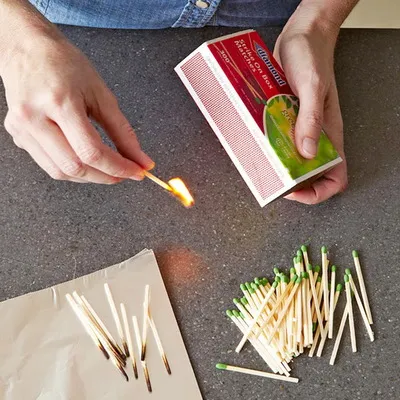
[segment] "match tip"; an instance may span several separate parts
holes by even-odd
[[[313,271],[313,268],[311,264],[308,264],[307,269],[309,271]]]
[[[322,253],[326,254],[327,252],[327,250],[326,246],[322,246],[321,249],[321,253]]]
[[[308,272],[304,271],[302,273],[302,278],[304,279],[308,279],[309,277],[309,276]]]
[[[296,285],[297,284],[301,283],[302,278],[300,277],[298,277],[296,281]]]
[[[284,275],[282,275],[281,278],[284,283],[286,283],[286,284],[290,282],[290,280],[288,276]]]
[[[322,282],[322,278],[323,277],[319,276],[318,275],[317,282]]]
[[[321,269],[322,268],[318,265],[314,267],[314,272],[315,272],[319,273]]]
[[[349,281],[349,276],[346,274],[345,273],[344,278],[345,283],[348,283]]]
[[[261,279],[257,277],[255,279],[254,277],[254,282],[257,284],[261,284],[262,283],[262,279]]]
[[[255,290],[257,290],[259,286],[259,285],[253,282],[251,284],[251,288]]]
[[[343,285],[339,283],[336,287],[336,291],[341,292],[343,291]]]
[[[231,310],[227,310],[226,313],[227,316],[231,318],[233,315],[233,314]]]
[[[275,282],[279,282],[278,283],[281,281],[281,277],[279,276],[275,276],[275,280],[274,278]]]
[[[291,269],[290,267],[290,272],[291,274],[295,274],[296,272],[296,270],[293,266]]]
[[[251,286],[248,290],[250,294],[254,294],[255,292],[255,291]]]
[[[240,300],[243,305],[247,305],[248,303],[247,299],[244,297],[243,296]]]
[[[297,274],[294,274],[291,280],[294,282],[296,282],[298,278]]]
[[[236,310],[232,310],[232,312],[235,317],[239,317],[240,315],[238,311]]]
[[[297,256],[296,259],[296,263],[299,264],[302,262],[302,257],[301,256]]]
[[[217,369],[222,370],[223,370],[227,369],[227,365],[222,363],[217,363],[216,366]]]
[[[249,290],[251,289],[251,284],[249,282],[245,282],[245,285],[248,291]]]
[[[332,272],[336,272],[337,268],[335,265],[332,265],[331,270]]]
[[[279,282],[275,281],[274,281],[272,285],[273,288],[276,288],[278,286]]]
[[[267,278],[262,278],[262,281],[261,282],[263,286],[267,286],[265,285],[269,284],[269,282]]]
[[[240,311],[239,316],[243,319],[245,319],[245,317],[243,313],[241,312]]]
[[[240,288],[243,292],[247,291],[246,285],[245,284],[241,284],[240,287]]]
[[[236,306],[237,303],[238,305],[240,301],[238,300],[240,299],[235,298],[234,297],[233,302]]]
[[[274,269],[273,267],[273,271],[276,275],[279,274],[280,274],[280,272],[279,268],[275,267]]]
[[[347,275],[351,275],[351,270],[348,268],[345,269],[345,274]]]
[[[300,257],[301,259],[302,255],[303,255],[301,250],[297,250],[297,254],[296,252],[297,257]]]
[[[358,253],[355,249],[354,251],[353,249],[352,254],[354,258],[358,258]]]
[[[301,247],[301,251],[304,252],[308,251],[307,250],[307,246],[306,245],[302,245]]]

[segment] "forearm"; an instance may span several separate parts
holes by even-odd
[[[0,0],[0,75],[14,53],[19,51],[26,43],[33,42],[31,39],[37,37],[38,34],[43,36],[50,35],[58,35],[57,30],[54,25],[47,20],[26,0]]]

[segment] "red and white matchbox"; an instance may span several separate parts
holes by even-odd
[[[175,70],[202,112],[260,205],[264,206],[275,199],[296,189],[342,161],[326,135],[322,132],[316,160],[306,160],[300,156],[294,143],[294,127],[299,107],[298,100],[293,94],[282,70],[258,34],[253,30],[247,30],[206,42],[181,62]]]

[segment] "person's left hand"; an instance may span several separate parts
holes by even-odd
[[[290,194],[285,198],[307,204],[317,204],[344,190],[347,185],[347,168],[344,154],[343,137],[343,125],[334,73],[333,62],[334,50],[339,28],[330,23],[317,18],[312,9],[300,6],[290,19],[277,40],[274,51],[274,56],[282,66],[289,83],[295,95],[299,97],[300,103],[299,113],[295,128],[295,140],[298,151],[305,158],[315,158],[320,134],[322,127],[344,161],[327,172],[309,187]]]

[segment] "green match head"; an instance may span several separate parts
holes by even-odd
[[[314,268],[314,272],[315,272],[319,273],[321,271],[321,267],[318,265],[317,264]]]
[[[302,262],[302,257],[301,256],[297,256],[296,259],[296,263],[299,264]]]
[[[256,293],[255,292],[255,291],[251,286],[249,289],[249,293],[252,294]]]
[[[307,269],[307,270],[312,272],[313,270],[313,268],[311,264],[308,264]]]
[[[332,265],[331,270],[332,272],[336,272],[337,268],[335,265]]]
[[[281,281],[281,277],[279,276],[275,276],[275,280],[274,278],[275,282],[279,282],[278,283]]]
[[[305,279],[309,279],[309,275],[308,272],[304,271],[303,273],[302,271],[302,278]]]
[[[217,369],[221,370],[225,370],[227,369],[227,365],[222,363],[217,363],[216,366]]]
[[[280,272],[279,268],[275,267],[274,266],[273,271],[276,275],[279,274],[280,274]]]
[[[253,282],[251,283],[251,287],[253,290],[257,290],[259,286],[255,283]]]
[[[296,269],[293,267],[291,268],[290,269],[290,274],[295,274],[296,273]]]
[[[326,246],[322,246],[321,249],[321,253],[326,254],[327,253],[327,249]]]
[[[314,322],[312,327],[312,331],[315,332],[317,328],[317,324],[318,323]]]
[[[344,278],[345,283],[348,283],[349,281],[349,276],[346,274],[345,273]]]
[[[294,274],[292,278],[291,277],[291,281],[296,282],[298,278],[297,274]]]
[[[259,285],[259,283],[260,285],[262,280],[260,278],[256,277],[254,280],[255,283]]]
[[[279,282],[275,281],[274,281],[272,285],[273,288],[276,288],[279,284]]]
[[[233,315],[233,314],[231,310],[227,310],[226,313],[226,314],[230,319]]]
[[[306,245],[302,245],[301,247],[301,251],[304,252],[308,251],[307,250],[307,246]]]
[[[282,275],[282,278],[281,276],[283,282],[286,284],[290,282],[290,280],[288,276],[284,275]]]
[[[269,284],[269,282],[267,278],[262,278],[262,282],[261,280],[263,286],[265,286]]]
[[[351,275],[351,270],[348,268],[345,269],[345,274],[347,275]]]
[[[233,301],[234,304],[236,305],[240,303],[240,300],[238,298],[234,298]]]
[[[244,306],[248,305],[248,300],[244,297],[243,296],[240,300],[241,302]]]
[[[300,284],[302,279],[301,277],[298,277],[296,281],[296,284]]]
[[[232,310],[232,312],[235,317],[239,317],[240,315],[238,311],[236,310]]]
[[[240,287],[240,288],[243,292],[247,291],[246,285],[245,284],[241,284]]]
[[[245,285],[248,291],[249,290],[251,289],[251,286],[249,282],[245,282]]]
[[[298,252],[296,253],[297,257],[302,257],[303,255],[301,250],[300,249],[296,251]]]
[[[336,287],[336,291],[338,292],[342,292],[343,290],[343,285],[339,283]]]
[[[242,319],[245,319],[244,315],[241,311],[239,314]]]
[[[358,257],[358,253],[355,249],[354,251],[353,249],[352,254],[354,258],[358,258],[359,256]]]
[[[322,282],[322,278],[323,277],[319,276],[318,275],[317,282]]]

